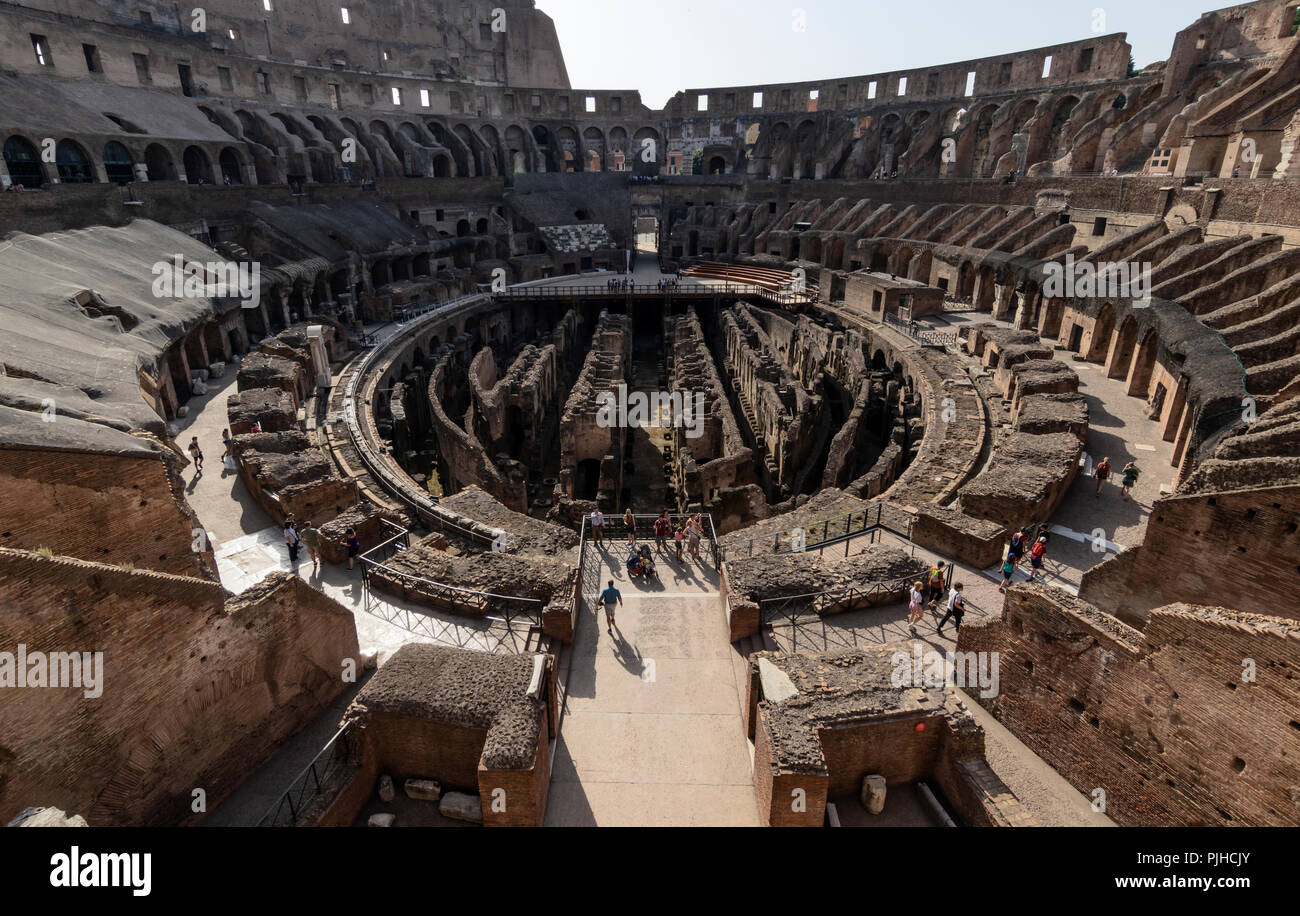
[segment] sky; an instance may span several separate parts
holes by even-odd
[[[634,0],[535,0],[537,8],[553,18],[574,89],[638,89],[646,106],[659,110],[676,91],[698,88],[827,79],[930,66],[1020,51],[1125,31],[1138,68],[1167,58],[1176,32],[1192,24],[1202,13],[1232,4],[1210,0],[1004,0],[988,3],[965,0]]]

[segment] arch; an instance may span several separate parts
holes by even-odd
[[[646,126],[635,131],[628,155],[633,173],[644,175],[658,175],[665,160],[665,151],[660,134],[656,129]]]
[[[1093,326],[1088,352],[1086,357],[1088,361],[1105,363],[1111,343],[1111,338],[1115,321],[1115,310],[1112,304],[1108,302],[1103,305]]]
[[[604,171],[606,167],[605,142],[604,135],[599,128],[590,125],[582,132],[582,145],[584,153],[586,171]]]
[[[709,160],[706,171],[709,175],[719,175],[726,173],[727,164],[725,158],[719,155],[715,155]]]
[[[607,140],[608,157],[609,161],[608,166],[611,170],[624,171],[628,169],[630,161],[630,151],[627,130],[620,126],[615,126],[609,130]]]
[[[511,175],[531,171],[531,157],[527,155],[527,138],[522,128],[517,125],[512,125],[506,128],[504,135],[504,142],[507,159],[506,168],[507,175]]]
[[[214,180],[210,159],[202,149],[197,146],[191,145],[184,150],[183,157],[183,163],[187,180],[191,184],[213,184]]]
[[[79,144],[69,139],[64,139],[59,141],[56,147],[56,165],[60,181],[64,183],[91,183],[96,180],[90,158]]]
[[[11,181],[26,188],[39,188],[45,183],[45,176],[36,147],[24,137],[14,135],[5,140],[3,155]]]
[[[1146,397],[1149,389],[1152,373],[1155,365],[1158,347],[1158,340],[1154,329],[1149,329],[1142,339],[1133,362],[1133,369],[1129,376],[1126,393],[1131,396]]]
[[[578,135],[572,128],[562,127],[556,133],[556,143],[562,152],[559,158],[565,172],[576,172],[583,171],[583,164],[581,146]]]
[[[145,161],[149,181],[172,181],[177,180],[178,176],[171,153],[168,149],[160,144],[155,143],[149,145],[145,151]]]
[[[244,184],[243,174],[238,157],[234,149],[226,146],[220,153],[218,162],[223,182],[232,185]]]
[[[122,144],[116,141],[108,141],[104,147],[102,157],[107,179],[111,183],[122,185],[127,184],[134,180],[134,161],[128,149]]]
[[[1136,319],[1130,314],[1124,320],[1121,325],[1107,363],[1107,377],[1112,379],[1127,380],[1133,355],[1137,341],[1138,329]]]

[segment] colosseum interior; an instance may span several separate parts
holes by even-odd
[[[912,69],[806,82],[684,88],[656,111],[633,89],[571,87],[556,25],[532,1],[210,0],[198,14],[151,0],[12,0],[0,16],[0,689],[0,760],[0,823],[179,826],[1296,826],[1300,817],[1300,14],[1293,0],[1249,2],[1169,25],[1167,59],[1138,68],[1123,32],[989,57]],[[966,615],[944,620],[959,588]]]

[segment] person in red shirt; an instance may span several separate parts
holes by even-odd
[[[667,545],[667,540],[672,532],[672,526],[666,509],[661,514],[655,521],[653,527],[657,545],[661,549],[665,549]]]
[[[1095,476],[1097,480],[1097,487],[1095,496],[1099,498],[1102,488],[1109,477],[1111,472],[1111,465],[1109,457],[1105,457],[1096,467],[1095,472]]]
[[[1030,551],[1031,568],[1030,579],[1035,579],[1041,569],[1045,555],[1047,538],[1040,536]]]

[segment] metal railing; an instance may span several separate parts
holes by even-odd
[[[584,607],[589,599],[593,607],[602,586],[601,577],[604,567],[604,560],[594,540],[590,514],[583,516],[580,532],[579,561],[580,593],[579,600]],[[715,571],[720,569],[722,556],[710,513],[700,513],[702,530],[701,545],[707,551]],[[602,541],[615,545],[626,543],[628,528],[619,517],[605,519]],[[636,542],[654,539],[653,522],[660,516],[651,514],[635,514],[634,518]],[[693,514],[668,515],[674,529],[694,518]],[[687,540],[683,541],[683,557],[688,555]],[[675,540],[670,533],[667,539],[675,551]]]
[[[883,317],[884,324],[897,328],[925,346],[954,347],[958,346],[958,335],[953,332],[939,331],[925,326],[919,325],[914,321],[905,321],[890,313],[886,312]]]
[[[864,606],[872,606],[886,602],[893,603],[915,580],[924,578],[923,574],[914,574],[878,581],[835,591],[823,591],[759,600],[760,622],[770,625],[776,618],[782,618],[792,626],[813,618],[820,618],[829,613],[848,611]]]
[[[276,827],[295,826],[304,811],[336,787],[340,774],[349,769],[360,766],[359,747],[355,737],[350,734],[350,726],[343,726],[325,745],[299,774],[257,823],[257,827]]]
[[[723,548],[723,559],[792,553],[820,553],[830,546],[843,542],[847,546],[855,538],[880,530],[887,530],[907,540],[911,537],[912,517],[907,513],[878,502],[875,506],[828,518],[806,525],[783,529],[768,535],[757,537]]]
[[[675,286],[661,288],[656,284],[619,284],[613,287],[595,284],[532,286],[514,286],[491,294],[494,298],[517,299],[591,297],[609,298],[624,297],[723,296],[758,296],[780,304],[805,304],[815,301],[815,296],[807,292],[800,293],[787,290],[772,290],[762,286],[736,283],[713,284],[680,282]]]
[[[377,590],[398,593],[403,601],[427,601],[436,606],[469,612],[471,616],[485,620],[503,622],[509,626],[522,618],[530,625],[542,625],[543,602],[538,599],[499,594],[440,583],[390,566],[387,561],[410,547],[409,532],[385,520],[385,525],[396,533],[370,550],[360,555],[364,602],[363,608],[366,612],[399,625],[411,632],[441,639],[446,632],[437,630],[437,624],[446,624],[407,609],[396,607],[374,595]]]

